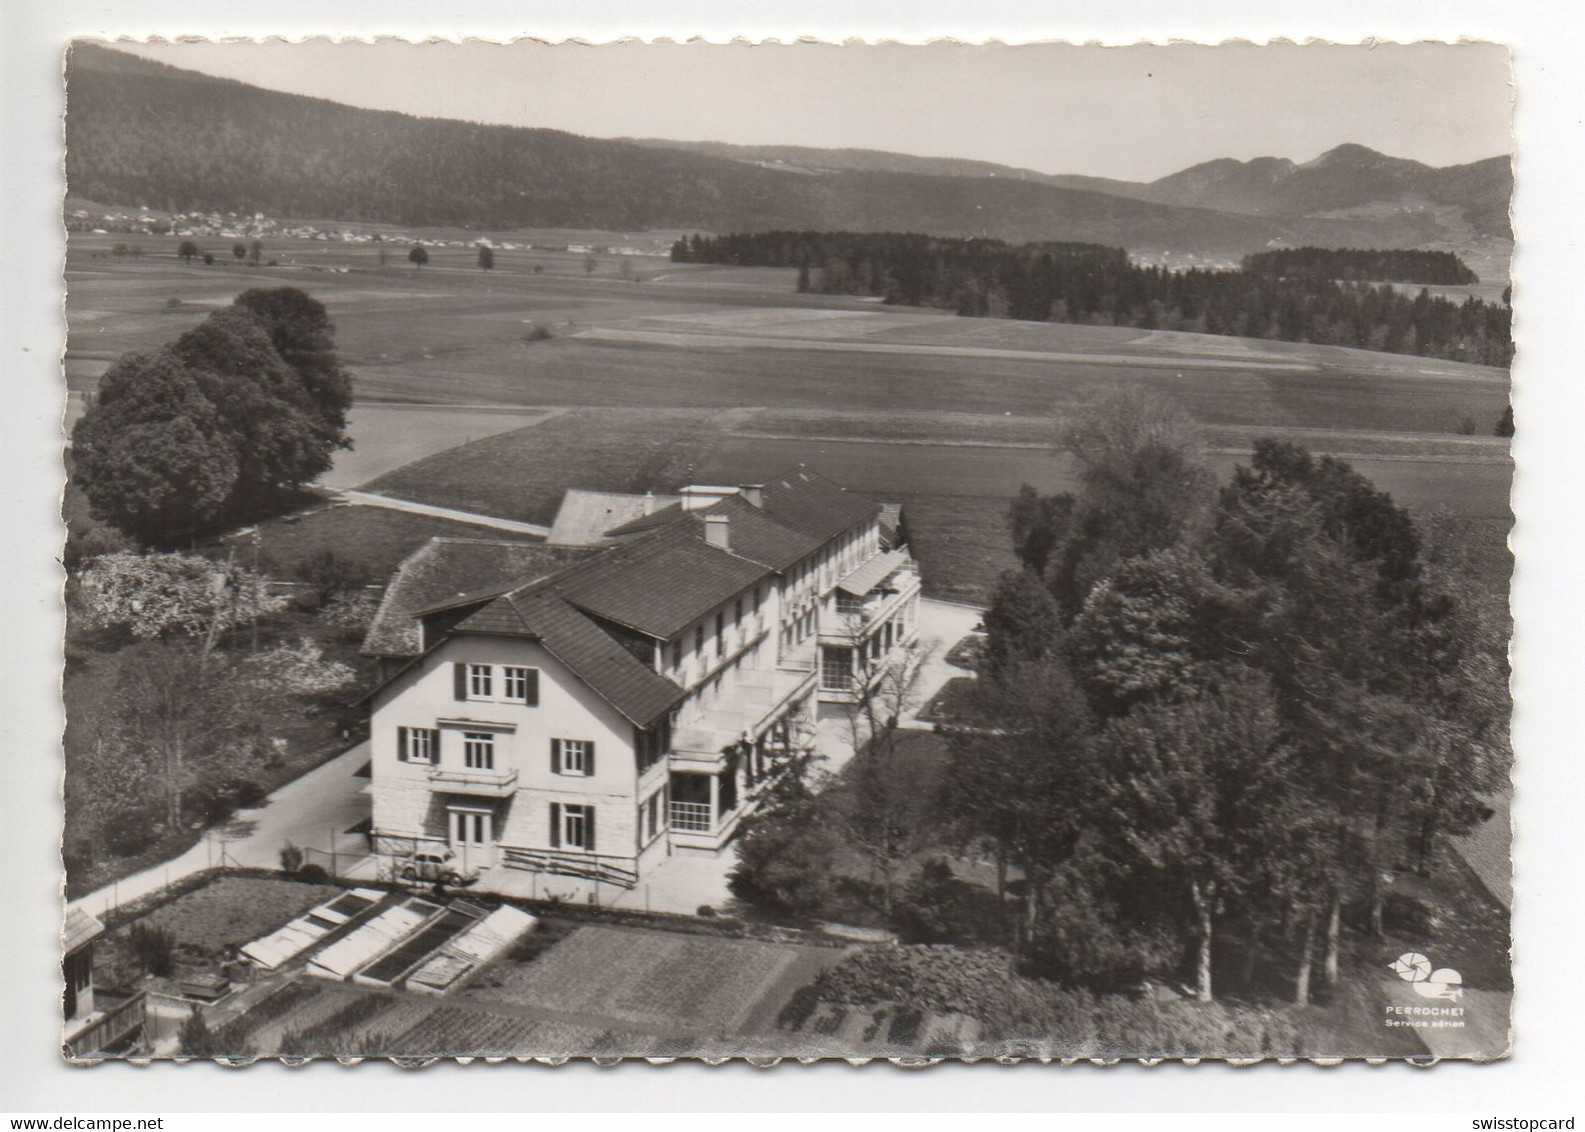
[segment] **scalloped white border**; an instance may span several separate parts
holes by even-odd
[[[1520,86],[1517,292],[1521,303],[1515,399],[1521,421],[1515,544],[1523,564],[1516,578],[1520,811],[1518,932],[1524,954],[1563,956],[1577,951],[1581,923],[1577,900],[1526,898],[1571,893],[1574,801],[1585,794],[1573,725],[1581,672],[1575,636],[1585,624],[1574,579],[1585,575],[1585,552],[1572,532],[1538,519],[1576,514],[1585,467],[1572,441],[1585,404],[1578,384],[1538,375],[1577,373],[1572,333],[1577,304],[1566,292],[1580,238],[1573,167],[1585,101],[1574,78],[1585,41],[1574,5],[1558,0],[1426,5],[1418,0],[1295,0],[1257,10],[1239,0],[1138,0],[1079,8],[1039,2],[917,3],[905,8],[868,0],[740,7],[728,1],[630,5],[562,0],[508,16],[457,0],[440,11],[422,0],[388,0],[374,19],[414,42],[440,18],[466,32],[446,38],[522,38],[525,22],[546,42],[665,38],[921,42],[954,37],[973,43],[1059,40],[1111,44],[1293,39],[1359,43],[1368,29],[1385,42],[1475,39],[1515,43]],[[1447,1066],[1441,1074],[1382,1077],[1355,1061],[1326,1076],[1241,1074],[1235,1097],[1212,1065],[1184,1079],[1176,1062],[1144,1077],[1130,1065],[1088,1080],[1081,1095],[1008,1087],[1024,1074],[983,1093],[949,1071],[910,1077],[906,1091],[852,1084],[897,1078],[776,1073],[734,1090],[729,1066],[705,1079],[679,1065],[658,1087],[627,1075],[637,1107],[679,1105],[683,1092],[698,1107],[767,1106],[775,1096],[797,1108],[874,1103],[879,1094],[922,1109],[1051,1107],[1169,1111],[1239,1109],[1422,1111],[1448,1106],[1506,1112],[1518,1095],[1530,1106],[1570,1107],[1578,1026],[1557,996],[1520,995],[1517,1007],[1522,1036],[1515,1060],[1497,1067]],[[10,182],[0,186],[6,217],[35,216],[40,193],[21,184],[24,175],[38,176],[38,127],[57,97],[46,73],[65,38],[179,27],[228,38],[252,38],[286,25],[304,29],[294,40],[367,34],[372,15],[316,0],[226,6],[219,0],[124,0],[112,10],[91,0],[24,0],[0,39],[1,108]],[[0,1055],[14,1081],[1,1105],[164,1110],[280,1107],[271,1075],[220,1076],[183,1077],[180,1106],[155,1082],[164,1075],[73,1074],[41,1046],[18,1006],[51,1005],[51,992],[13,979],[6,981]],[[1,452],[8,484],[50,481],[58,473],[52,431],[58,415],[56,391],[18,382],[53,369],[50,300],[58,274],[51,235],[24,230],[8,236],[5,335],[12,402]],[[30,747],[59,733],[50,697],[59,620],[49,603],[59,575],[45,562],[0,560],[14,645],[0,656],[6,728]],[[59,827],[46,795],[58,787],[47,767],[16,767],[3,801],[18,848],[2,883],[15,899],[0,928],[13,967],[54,963],[56,894],[27,868],[42,859],[32,834]],[[472,1076],[462,1096],[407,1085],[436,1077],[362,1073],[313,1093],[293,1087],[289,1099],[320,1109],[519,1107],[523,1095]],[[575,1071],[535,1078],[538,1105],[599,1105]],[[34,537],[49,508],[13,491],[3,503],[9,528]],[[1526,751],[1562,754],[1555,764],[1526,757]],[[32,300],[18,276],[44,292],[44,304]],[[1247,34],[1256,21],[1272,27],[1266,36]]]

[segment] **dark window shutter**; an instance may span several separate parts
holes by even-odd
[[[596,744],[592,741],[588,741],[586,745],[585,766],[585,774],[592,777],[595,773],[595,750]]]
[[[553,773],[558,774],[562,773],[562,754],[561,741],[558,737],[551,739],[551,768]]]
[[[409,742],[408,733],[409,729],[406,727],[398,727],[397,732],[397,756],[399,761],[408,761],[409,755]]]
[[[468,675],[466,663],[459,662],[454,664],[454,698],[459,701],[465,701],[468,696]]]
[[[561,803],[551,802],[550,807],[550,843],[553,848],[559,848],[561,844]]]
[[[596,847],[595,824],[596,806],[590,805],[585,807],[585,842],[583,848],[588,851],[593,852]]]
[[[524,688],[524,703],[530,706],[537,706],[539,702],[539,670],[534,668],[525,669]]]

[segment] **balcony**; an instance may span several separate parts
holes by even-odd
[[[704,764],[716,764],[726,749],[748,739],[756,739],[787,713],[789,703],[796,701],[812,688],[815,678],[812,649],[807,668],[802,668],[742,669],[736,675],[733,685],[719,701],[703,707],[674,731],[672,744],[673,756]]]
[[[65,1033],[65,1045],[73,1058],[90,1058],[111,1055],[127,1055],[143,1052],[145,1047],[146,995],[141,991],[126,993],[101,988],[95,991],[94,998],[97,1009],[85,1017],[68,1021]]]
[[[428,771],[431,788],[450,793],[492,798],[503,798],[512,794],[517,788],[518,772],[515,768],[507,770],[463,769],[434,766]]]

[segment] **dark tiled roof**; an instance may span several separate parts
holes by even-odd
[[[498,598],[459,624],[456,631],[526,636],[535,639],[630,721],[642,726],[650,724],[683,696],[683,689],[639,660],[556,592],[554,580],[534,584]]]
[[[729,548],[732,553],[762,564],[779,572],[818,549],[822,543],[819,539],[785,526],[740,496],[730,496],[699,513],[725,515],[729,518],[728,531]],[[701,532],[703,521],[699,519]]]
[[[436,537],[405,559],[390,581],[361,649],[366,655],[394,657],[416,656],[421,650],[421,636],[416,616],[423,609],[455,603],[466,596],[489,596],[532,581],[584,556],[588,553],[548,547],[536,542]]]
[[[643,515],[605,531],[607,537],[618,537],[640,533],[661,527],[683,518],[687,514],[679,501],[668,505],[650,514]]]
[[[554,579],[555,589],[574,605],[600,617],[657,638],[669,638],[712,608],[747,588],[769,572],[765,566],[711,546],[704,540],[702,519],[671,524],[655,532],[612,547]]]
[[[763,511],[778,524],[823,542],[878,514],[881,509],[879,504],[847,491],[816,473],[801,467],[762,485]]]
[[[835,536],[881,513],[880,505],[848,492],[802,467],[762,486],[762,508],[733,495],[695,513],[667,507],[614,529],[630,536],[551,574],[573,552],[534,544],[438,539],[406,561],[391,585],[364,648],[375,655],[412,655],[418,651],[417,611],[450,609],[463,618],[452,631],[524,636],[536,639],[627,718],[644,726],[678,701],[683,690],[636,657],[592,619],[596,618],[665,640],[769,574],[787,568]],[[728,516],[728,548],[713,546],[705,539],[705,514]],[[495,549],[451,553],[436,544]],[[475,602],[481,607],[469,613],[460,607]]]

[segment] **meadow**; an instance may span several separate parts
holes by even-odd
[[[690,478],[748,482],[804,463],[861,492],[907,503],[928,589],[937,595],[975,600],[1010,559],[1001,518],[1007,498],[1025,481],[1051,492],[1072,486],[1071,468],[1050,453],[1059,425],[1090,398],[1121,383],[1159,391],[1180,401],[1205,429],[1212,462],[1224,476],[1259,435],[1275,434],[1345,457],[1412,509],[1444,507],[1467,519],[1499,560],[1511,473],[1507,443],[1490,435],[1509,395],[1505,370],[1332,347],[1119,328],[956,318],[951,312],[885,307],[868,299],[797,294],[792,270],[671,264],[661,257],[594,255],[543,249],[497,251],[494,271],[481,271],[470,249],[432,247],[425,268],[405,263],[406,244],[356,244],[266,239],[264,267],[181,264],[172,238],[72,235],[68,253],[68,387],[85,393],[119,353],[165,343],[249,286],[298,285],[327,304],[358,392],[351,430],[358,445],[332,476],[335,487],[361,483],[389,494],[538,522],[548,521],[565,487],[661,491]],[[110,245],[142,240],[144,256],[114,258]],[[585,237],[590,243],[633,244],[635,236]],[[197,241],[219,257],[228,240]],[[551,411],[518,420],[503,409]]]

